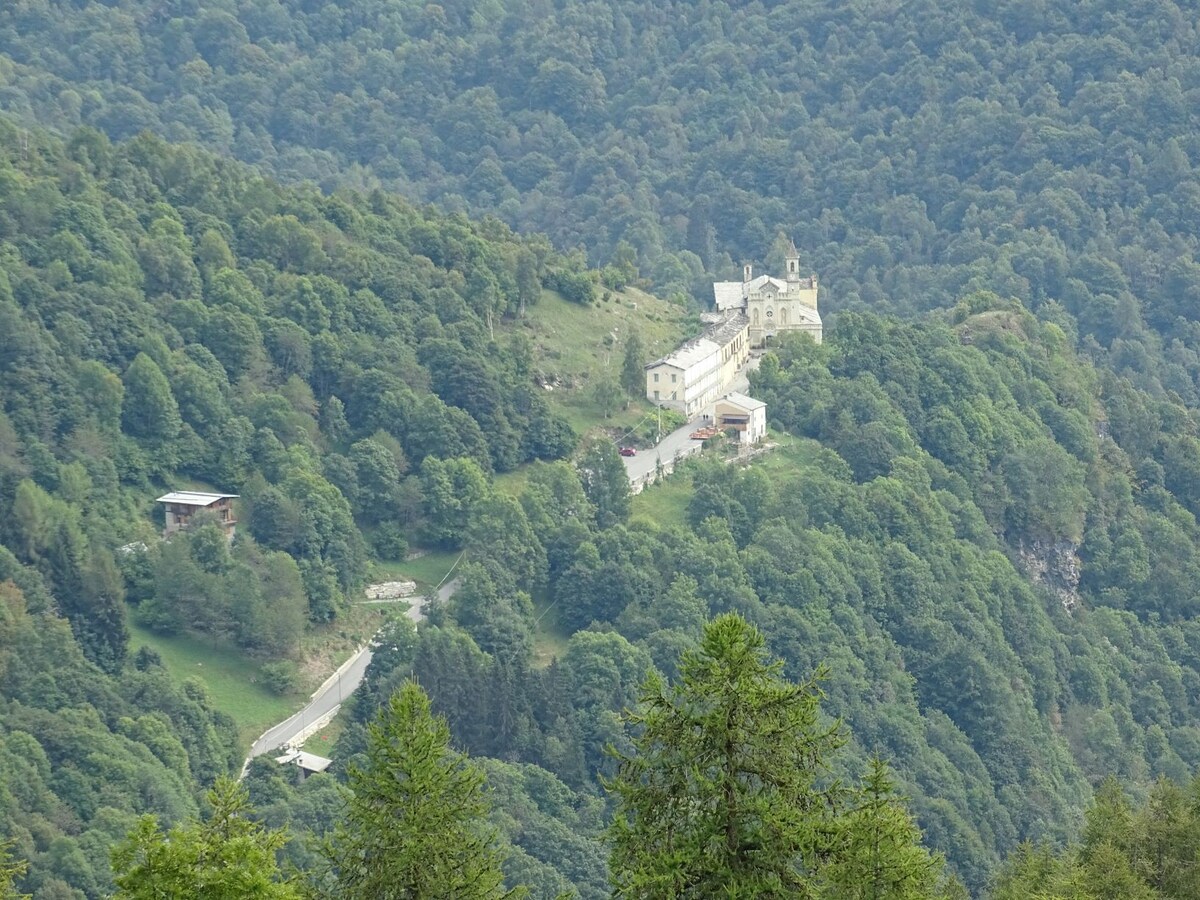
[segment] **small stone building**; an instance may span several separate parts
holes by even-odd
[[[204,511],[213,513],[217,521],[223,528],[228,539],[232,540],[235,533],[236,523],[233,506],[233,500],[237,499],[238,495],[222,494],[188,491],[174,491],[160,497],[155,501],[165,505],[166,519],[163,536],[168,537],[189,527],[195,515]]]
[[[302,750],[289,749],[283,755],[275,758],[275,762],[281,765],[294,765],[302,771],[302,779],[309,775],[323,772],[331,766],[333,760],[306,752]]]
[[[736,429],[739,433],[739,443],[745,445],[755,444],[766,437],[766,403],[738,392],[732,392],[714,403],[713,419],[716,426],[722,429]]]

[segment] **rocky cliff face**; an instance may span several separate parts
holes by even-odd
[[[1079,602],[1078,586],[1081,574],[1077,543],[1067,541],[1050,541],[1034,540],[1018,544],[1017,553],[1022,566],[1034,582],[1047,587],[1058,597],[1064,609],[1071,613]]]

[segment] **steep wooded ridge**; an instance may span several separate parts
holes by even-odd
[[[842,314],[822,348],[797,339],[767,356],[751,384],[782,426],[807,438],[742,471],[717,463],[696,468],[685,523],[662,522],[660,516],[596,516],[569,471],[551,466],[533,476],[521,502],[538,541],[477,544],[446,622],[395,642],[373,665],[354,715],[364,721],[413,672],[450,722],[456,743],[474,753],[536,763],[585,796],[595,791],[595,773],[612,773],[602,747],[624,741],[613,714],[631,701],[648,660],[669,674],[707,615],[733,608],[757,623],[795,680],[828,663],[825,711],[845,718],[856,751],[839,763],[853,775],[870,752],[893,760],[931,846],[944,851],[971,888],[981,892],[998,860],[1023,839],[1064,840],[1077,833],[1092,785],[1111,772],[1137,792],[1162,774],[1183,782],[1200,762],[1195,688],[1200,681],[1200,634],[1194,589],[1200,542],[1191,496],[1197,445],[1191,411],[1177,402],[1153,398],[1075,354],[1063,329],[993,295],[977,293],[950,310],[911,324],[867,314]],[[561,623],[576,631],[555,664],[540,670],[529,664],[533,613],[522,588],[554,598]],[[353,728],[342,739],[338,756],[350,756],[362,743]],[[639,508],[654,510],[653,491]]]
[[[365,759],[366,725],[412,673],[445,717],[455,746],[483,759],[510,880],[530,885],[535,897],[608,895],[602,778],[631,740],[621,717],[651,664],[673,675],[713,614],[736,609],[764,633],[787,676],[801,682],[823,661],[830,667],[822,710],[845,719],[851,743],[832,765],[854,782],[870,753],[890,759],[932,848],[942,850],[969,887],[982,894],[1001,860],[1021,839],[1069,840],[1079,834],[1092,787],[1109,774],[1144,796],[1156,775],[1183,782],[1200,767],[1200,156],[1195,18],[1182,4],[1020,3],[942,8],[928,3],[427,3],[18,0],[0,7],[0,835],[33,865],[21,884],[43,897],[100,896],[111,888],[106,850],[149,810],[172,822],[195,814],[197,789],[230,768],[235,735],[196,684],[173,686],[151,654],[128,659],[124,601],[145,625],[240,647],[258,660],[287,660],[307,624],[335,620],[370,556],[399,557],[410,543],[468,549],[460,591],[420,632],[400,624],[386,637],[337,748],[337,770]],[[586,441],[574,462],[535,463],[516,480],[493,483],[493,475],[576,450],[576,436],[532,384],[533,350],[503,327],[546,286],[582,304],[597,281],[543,238],[586,248],[609,282],[705,294],[707,274],[761,255],[781,231],[801,246],[828,290],[825,346],[783,341],[764,361],[751,387],[790,434],[774,456],[744,470],[717,464],[696,467],[684,515],[649,493],[632,514],[620,459],[607,441]],[[243,494],[241,539],[229,548],[212,526],[161,546],[151,523],[150,497],[181,479]],[[333,775],[297,783],[262,760],[247,779],[253,801],[271,825],[324,832],[341,806]],[[1105,870],[1085,855],[1120,843],[1120,807],[1110,789],[1099,811],[1117,823],[1032,888],[1050,853],[1011,866],[1001,887],[1018,894]],[[330,190],[279,187],[231,157]],[[550,608],[561,632],[551,663],[538,643]],[[416,208],[377,186],[481,217]],[[311,847],[293,840],[285,852],[311,868]],[[1137,866],[1143,835],[1118,846]],[[1139,871],[1138,897],[1163,887]]]
[[[817,0],[759,3],[518,0],[514,2],[239,0],[124,0],[80,6],[68,0],[19,0],[0,9],[0,48],[6,56],[0,105],[21,115],[66,129],[87,122],[123,138],[148,128],[175,139],[195,140],[289,178],[390,187],[449,208],[496,213],[514,227],[547,233],[558,246],[586,245],[594,263],[634,262],[657,287],[703,290],[702,269],[732,275],[741,259],[759,259],[780,230],[794,238],[826,285],[830,308],[864,304],[908,309],[950,305],[971,284],[1037,304],[1052,298],[1064,303],[1102,343],[1139,336],[1139,313],[1155,327],[1170,327],[1200,291],[1196,252],[1200,196],[1195,15],[1187,3],[1048,0],[983,4]]]
[[[141,623],[163,633],[192,633],[277,663],[293,657],[306,624],[335,618],[362,577],[370,549],[392,557],[423,527],[427,497],[445,474],[432,453],[454,457],[453,475],[482,482],[493,469],[570,452],[576,437],[547,407],[529,375],[528,346],[491,343],[485,318],[541,294],[539,277],[559,260],[544,243],[519,241],[501,224],[479,225],[416,210],[401,200],[279,188],[236,164],[146,137],[115,147],[97,132],[80,132],[70,143],[0,122],[0,650],[0,829],[32,867],[24,886],[45,896],[101,896],[111,888],[106,849],[145,811],[171,822],[195,813],[197,788],[230,769],[240,755],[234,723],[214,712],[201,684],[174,685],[152,653],[129,658],[126,600]],[[152,518],[153,497],[185,478],[243,494],[239,539],[230,547],[214,523],[164,545]],[[431,521],[467,489],[430,501]]]

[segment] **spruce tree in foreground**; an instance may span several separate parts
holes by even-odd
[[[268,830],[253,820],[247,790],[228,777],[220,777],[207,796],[213,812],[207,821],[178,826],[164,833],[152,816],[143,817],[127,839],[112,851],[112,865],[117,887],[116,900],[299,900],[297,888],[283,880],[276,863],[276,851],[288,841],[284,832]]]
[[[626,715],[637,734],[632,754],[621,755],[618,776],[606,786],[617,795],[618,809],[609,833],[613,843],[609,872],[616,897],[661,900],[672,898],[821,898],[825,900],[948,900],[967,896],[958,882],[944,876],[942,859],[922,847],[920,832],[896,794],[885,764],[874,760],[861,789],[849,790],[830,778],[826,761],[843,740],[839,724],[822,723],[817,682],[825,673],[820,669],[811,680],[796,685],[781,677],[781,662],[767,660],[762,633],[733,613],[706,624],[700,646],[681,655],[678,681],[670,687],[654,672],[644,685],[639,712]]]
[[[351,766],[347,777],[351,791],[345,819],[339,823],[325,852],[335,880],[330,896],[374,900],[485,900],[525,896],[522,890],[505,890],[495,831],[483,823],[488,811],[482,771],[462,754],[449,749],[450,730],[443,718],[432,716],[429,699],[417,684],[410,682],[392,696],[368,728],[367,762],[364,767]]]
[[[828,859],[820,873],[827,890],[821,895],[841,900],[921,900],[946,895],[942,881],[943,861],[922,846],[920,830],[901,803],[885,763],[875,757],[860,789],[855,792],[846,811],[839,817]]]
[[[19,893],[14,885],[15,880],[27,874],[28,864],[23,860],[11,860],[9,852],[13,846],[13,841],[0,842],[0,900],[29,900],[30,895]]]
[[[609,787],[617,796],[618,808],[612,827],[611,878],[617,898],[802,898],[819,896],[817,871],[834,831],[835,809],[842,789],[827,778],[826,758],[841,742],[840,727],[821,722],[817,683],[791,684],[780,675],[781,663],[767,661],[761,632],[731,613],[707,624],[699,647],[682,654],[679,681],[670,687],[654,672],[644,686],[640,711],[626,715],[634,730],[641,729],[630,755],[618,755],[621,769]]]

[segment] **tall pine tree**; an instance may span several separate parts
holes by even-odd
[[[645,353],[640,336],[636,331],[631,331],[626,339],[621,374],[621,386],[629,395],[639,398],[645,396],[646,380],[644,368],[645,361],[644,357]]]
[[[235,900],[257,898],[264,900],[299,900],[298,888],[284,879],[277,868],[276,853],[288,839],[283,832],[269,830],[253,821],[247,790],[228,777],[220,777],[207,796],[213,812],[206,822],[181,825],[163,833],[152,816],[144,817],[121,845],[112,851],[112,865],[117,887],[116,900],[171,900],[189,898],[200,900]]]
[[[679,681],[669,688],[655,672],[645,682],[640,710],[627,716],[638,736],[632,754],[620,756],[620,771],[609,787],[617,795],[618,807],[612,828],[611,878],[618,898],[801,898],[818,896],[817,868],[833,831],[833,818],[840,788],[827,777],[826,758],[841,742],[839,725],[822,723],[816,681],[793,685],[780,675],[781,663],[767,661],[762,633],[735,614],[724,615],[707,624],[699,648],[682,654]]]
[[[937,896],[943,861],[922,846],[920,830],[902,805],[884,762],[875,757],[871,762],[862,786],[852,799],[850,806],[838,819],[827,864],[822,867],[822,879],[828,887],[827,894],[845,900],[924,900]]]
[[[393,695],[368,728],[367,764],[349,767],[350,795],[345,819],[336,826],[326,853],[335,885],[330,895],[347,900],[495,900],[524,896],[524,890],[505,890],[496,832],[483,823],[488,811],[482,771],[462,754],[449,749],[449,729],[443,718],[432,716],[429,697],[411,680]]]

